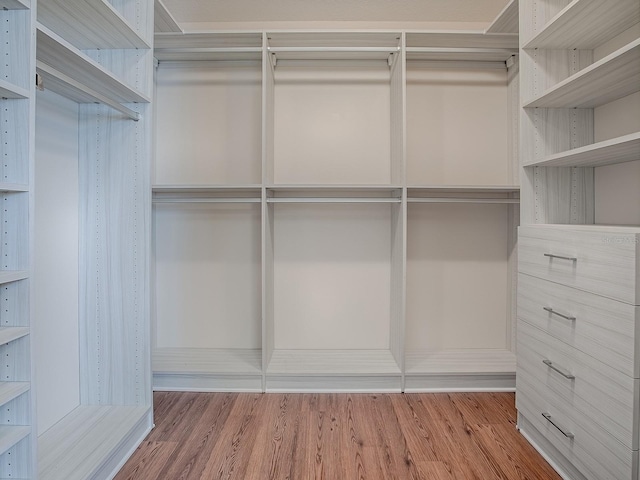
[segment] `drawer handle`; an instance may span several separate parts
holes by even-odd
[[[574,262],[577,262],[578,259],[576,257],[572,257],[562,256],[551,254],[546,253],[543,255],[552,259],[559,259],[566,260]]]
[[[542,416],[557,429],[566,437],[570,439],[572,439],[575,437],[573,433],[567,431],[561,427],[553,420],[551,415],[548,413],[542,413]]]
[[[567,320],[573,321],[577,320],[575,316],[568,316],[553,310],[553,308],[549,307],[543,307],[544,310],[552,314],[552,315],[556,315]]]
[[[550,368],[558,373],[567,379],[573,380],[575,377],[574,375],[560,367],[555,366],[553,362],[545,358],[542,362]]]

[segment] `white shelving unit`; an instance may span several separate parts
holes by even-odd
[[[154,387],[160,389],[283,391],[343,390],[379,391],[430,390],[445,388],[513,388],[515,366],[512,336],[515,259],[513,250],[519,198],[511,145],[506,139],[513,130],[513,94],[517,95],[517,35],[476,32],[283,31],[157,33],[155,41],[158,129],[153,193],[155,258]],[[495,260],[500,281],[488,289],[501,294],[498,354],[485,347],[406,352],[406,341],[418,333],[414,324],[406,331],[407,299],[407,262],[415,262],[406,249],[412,220],[409,211],[459,210],[456,228],[473,232],[469,217],[478,214],[496,219],[487,230],[488,239],[503,247]],[[425,157],[406,159],[428,123],[443,121],[443,109],[410,118],[406,110],[417,98],[407,75],[416,69],[450,73],[465,84],[490,85],[487,106],[473,106],[473,118],[482,118],[486,147],[459,153],[457,177],[435,173],[457,140],[447,139],[444,157],[436,159],[427,145]],[[470,109],[461,103],[450,122],[463,121]],[[428,368],[416,355],[451,359],[446,365],[434,360]],[[478,314],[478,325],[484,325],[492,314],[487,309]],[[217,301],[223,281],[235,286]],[[452,319],[439,317],[429,321],[444,325]],[[467,166],[482,174],[463,176]],[[177,312],[184,312],[183,320],[176,322]],[[209,285],[208,293],[201,292],[203,283]],[[504,16],[513,16],[513,4]]]
[[[600,2],[589,0],[550,2],[535,0],[520,0],[520,37],[521,134],[522,224],[520,231],[520,293],[518,301],[518,360],[516,401],[519,429],[552,463],[564,478],[582,480],[605,478],[638,479],[638,426],[635,420],[639,408],[637,394],[638,297],[637,266],[640,209],[633,197],[640,187],[640,122],[634,109],[640,86],[640,4],[636,1]],[[615,264],[616,274],[608,271]]]

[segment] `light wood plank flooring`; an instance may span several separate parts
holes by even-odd
[[[489,480],[561,480],[558,476],[516,430],[513,393],[399,394],[260,394],[159,392],[154,395],[156,427],[114,480],[201,480],[222,479],[255,480],[277,479],[376,480],[380,479]]]

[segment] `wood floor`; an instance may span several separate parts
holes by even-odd
[[[445,394],[257,394],[160,392],[155,394],[155,428],[114,480],[196,480],[227,479],[250,480],[283,479],[369,480],[386,479],[408,480],[429,479],[487,480],[498,479],[561,480],[516,430],[513,393]]]

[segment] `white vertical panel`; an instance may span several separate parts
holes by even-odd
[[[78,313],[79,289],[78,281],[79,223],[78,214],[79,191],[78,164],[78,105],[51,92],[38,93],[36,117],[35,210],[35,231],[34,274],[32,285],[35,300],[33,316],[34,337],[34,360],[37,366],[37,404],[38,434],[42,433],[80,404]]]

